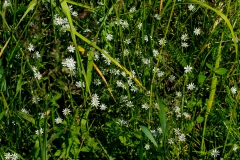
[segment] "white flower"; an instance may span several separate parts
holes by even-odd
[[[76,11],[71,12],[72,16],[76,16],[74,17],[78,16],[78,12]]]
[[[176,77],[174,75],[170,75],[168,79],[169,79],[170,82],[174,82]]]
[[[162,128],[159,127],[157,130],[159,134],[162,134]]]
[[[87,33],[85,32],[91,32],[91,30],[87,28],[87,30],[86,28],[83,32]]]
[[[181,36],[181,40],[186,41],[188,38],[188,34],[184,33],[186,34],[184,34]]]
[[[194,11],[195,9],[194,5],[191,4],[189,5],[188,6],[189,11]]]
[[[131,39],[129,38],[127,39],[126,40],[125,38],[124,43],[129,44],[131,43]]]
[[[124,49],[123,54],[124,56],[128,56],[129,55],[129,51],[126,49]]]
[[[178,91],[177,93],[176,91],[176,96],[179,97],[183,96],[182,95],[182,93]]]
[[[195,87],[194,83],[191,83],[187,85],[187,89],[189,90],[193,90]]]
[[[144,58],[142,58],[142,62],[146,65],[150,65],[150,61],[151,63],[150,59]]]
[[[171,139],[168,139],[168,143],[171,145],[172,144],[174,144],[173,138],[169,138]]]
[[[34,77],[39,80],[42,78],[42,77],[41,73],[37,71],[38,72],[34,72]]]
[[[195,28],[194,31],[195,36],[196,35],[200,35],[200,28]]]
[[[40,118],[43,119],[44,118],[46,114],[44,113],[40,113],[37,115],[40,115]]]
[[[148,41],[148,36],[146,35],[145,34],[144,39],[147,43]]]
[[[34,96],[32,99],[33,103],[38,104],[38,103],[40,100],[41,99],[37,96]]]
[[[97,2],[98,5],[103,6],[105,4],[102,2]]]
[[[76,87],[80,88],[84,88],[85,87],[85,83],[84,82],[78,81],[77,83],[76,81],[76,85],[75,83]]]
[[[211,154],[213,157],[217,157],[218,156],[220,152],[216,149],[213,149],[211,153]]]
[[[181,132],[179,128],[174,129],[176,128],[172,129],[174,130],[174,134],[177,136],[181,134],[180,132]]]
[[[145,103],[145,104],[142,105],[142,108],[146,109],[145,110],[149,109],[149,105]]]
[[[71,57],[67,58],[62,62],[62,64],[65,68],[66,66],[72,73],[75,69],[76,60],[75,62],[74,59]]]
[[[101,85],[101,83],[100,79],[94,79],[94,84],[97,86]]]
[[[234,143],[233,151],[235,152],[239,147],[235,144]]]
[[[128,28],[129,25],[127,21],[122,21],[124,22],[120,22],[121,25],[123,29]]]
[[[59,117],[58,116],[55,120],[55,123],[58,124],[62,123],[63,119]]]
[[[107,108],[108,107],[104,104],[101,104],[100,107],[101,110],[106,110]]]
[[[18,159],[18,155],[15,153],[14,152],[11,156],[12,160],[17,160]]]
[[[9,153],[5,153],[5,155],[4,155],[6,160],[10,160],[11,158],[11,153],[7,152]]]
[[[231,90],[232,94],[236,94],[237,90],[235,86],[234,86],[230,88],[232,89]]]
[[[190,73],[192,69],[192,67],[188,65],[185,67],[184,66],[185,71],[183,72],[187,73]]]
[[[39,51],[36,51],[33,56],[36,60],[37,59],[41,57],[41,54],[40,56]]]
[[[160,14],[155,14],[154,17],[155,18],[158,20],[160,20],[162,18],[158,15]]]
[[[159,45],[161,46],[165,46],[166,42],[167,41],[163,38],[162,37],[159,41]]]
[[[119,121],[115,122],[121,126],[124,125],[128,126],[127,121],[119,119],[117,120]]]
[[[9,4],[7,0],[5,0],[3,4],[3,8],[6,8],[10,6],[10,2]]]
[[[157,74],[158,78],[159,78],[163,77],[165,73],[163,71],[159,71]]]
[[[138,88],[137,87],[132,85],[130,90],[134,92],[137,92],[138,90]]]
[[[147,150],[149,150],[150,149],[150,145],[148,144],[146,144],[144,148]]]
[[[111,34],[107,34],[106,39],[110,41],[113,39],[113,35]]]
[[[159,53],[158,50],[154,49],[153,50],[153,56],[156,57],[160,54]]]
[[[129,100],[126,104],[126,106],[130,108],[134,106],[132,102],[130,101]]]
[[[74,53],[75,49],[76,48],[72,45],[71,45],[67,47],[68,52],[73,53]]]
[[[136,7],[135,6],[133,7],[128,11],[131,13],[135,12],[136,11]]]
[[[34,46],[30,43],[28,47],[28,50],[31,51],[29,52],[34,51]]]
[[[96,93],[92,95],[92,99],[91,102],[92,106],[97,107],[98,107],[100,102],[99,103],[99,98],[97,94]]]
[[[186,119],[190,119],[192,117],[186,112],[184,112],[183,115],[184,115]]]
[[[184,42],[183,43],[182,41],[181,46],[187,48],[189,46],[188,43]]]
[[[139,23],[138,25],[138,29],[141,30],[142,26],[142,23]]]
[[[43,129],[41,127],[40,130],[36,130],[35,132],[37,136],[38,135],[40,134],[38,133],[43,134]]]
[[[21,112],[26,113],[24,114],[29,114],[29,112],[24,108],[22,108]]]
[[[64,116],[65,116],[69,115],[71,111],[70,110],[69,108],[64,108],[66,109],[62,109],[64,110],[62,111]]]
[[[180,142],[184,142],[186,139],[186,138],[185,134],[180,134],[178,138],[179,143]]]

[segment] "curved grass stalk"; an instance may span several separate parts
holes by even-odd
[[[201,147],[201,151],[205,152],[205,142],[204,138],[206,130],[207,124],[207,119],[209,114],[210,114],[212,107],[215,95],[216,89],[216,88],[218,81],[217,76],[215,72],[213,72],[213,75],[211,85],[209,97],[209,99],[207,103],[207,107],[205,115],[204,125],[202,137]],[[224,33],[222,33],[219,49],[218,47],[218,53],[217,58],[215,64],[214,71],[216,71],[219,67],[221,59],[221,52],[223,37]]]

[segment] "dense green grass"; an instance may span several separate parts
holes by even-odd
[[[51,0],[47,1],[27,1],[7,0],[0,3],[1,19],[0,44],[0,159],[153,159],[236,159],[240,158],[240,152],[238,148],[240,144],[239,108],[240,104],[239,96],[240,76],[239,60],[240,12],[240,1],[220,0],[203,2],[195,0],[184,1],[178,0],[158,1],[124,0],[112,1],[108,0],[75,2],[70,0],[58,1]]]

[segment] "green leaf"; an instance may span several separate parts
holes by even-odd
[[[219,68],[214,72],[219,75],[223,75],[227,73],[227,69],[223,68]]]
[[[140,125],[141,128],[144,133],[155,146],[158,147],[157,143],[154,138],[152,134],[146,126]]]
[[[200,116],[198,116],[197,119],[197,123],[202,123],[204,121],[204,117]]]
[[[164,105],[161,99],[159,97],[158,99],[158,103],[160,110],[159,114],[160,118],[161,126],[163,133],[164,140],[163,138],[164,141],[166,137],[166,114],[164,109]]]
[[[0,122],[3,117],[4,115],[5,117],[6,111],[3,111],[0,115]]]
[[[206,77],[203,73],[200,73],[198,77],[198,83],[203,83],[205,81]]]
[[[206,62],[206,66],[211,70],[213,70],[213,66],[211,64],[207,63]]]
[[[18,116],[30,122],[34,125],[35,125],[35,120],[31,117],[29,117],[31,116],[25,113],[19,112],[17,112]]]
[[[25,17],[30,10],[32,10],[37,3],[37,0],[32,0],[29,4],[27,8],[27,9],[22,17],[16,27],[17,28],[21,22]]]

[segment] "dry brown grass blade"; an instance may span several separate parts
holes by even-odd
[[[0,54],[0,58],[3,53],[10,40],[10,37],[8,40],[1,50]]]
[[[101,71],[94,62],[93,65],[93,66],[98,73],[101,77],[105,83],[109,92],[116,103],[116,100],[112,93],[108,84],[104,76]],[[88,55],[85,50],[86,49],[84,49],[80,46],[78,46],[78,49],[83,55],[88,56]]]

